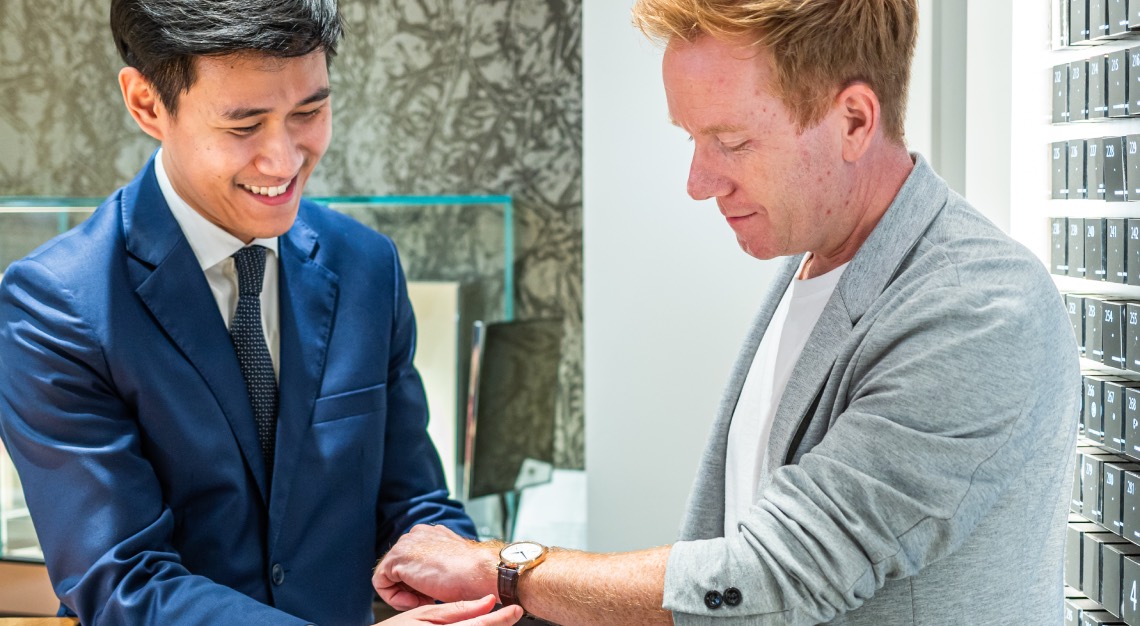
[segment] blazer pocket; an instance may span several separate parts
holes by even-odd
[[[313,424],[329,422],[372,413],[383,412],[386,406],[386,384],[382,383],[377,385],[356,390],[319,398],[316,402],[312,420]]]

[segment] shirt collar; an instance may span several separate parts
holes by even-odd
[[[155,170],[158,184],[165,199],[197,259],[201,268],[205,270],[214,266],[230,257],[236,252],[246,246],[242,241],[205,218],[176,193],[163,166],[162,151],[161,147],[155,157]],[[270,250],[274,255],[278,255],[278,237],[267,239],[254,239],[250,245],[260,245]]]

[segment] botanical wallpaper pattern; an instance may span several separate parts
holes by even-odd
[[[348,32],[333,67],[334,141],[308,188],[310,195],[386,195],[487,194],[513,196],[515,216],[515,312],[518,319],[561,317],[565,323],[555,447],[556,462],[559,467],[580,468],[584,465],[582,399],[581,0],[341,0]],[[108,2],[0,0],[0,195],[105,196],[131,178],[156,145],[126,115],[115,79],[120,63],[108,32]],[[486,277],[485,246],[469,242],[502,241],[501,224],[492,219],[457,216],[452,208],[428,208],[393,232],[411,279]]]

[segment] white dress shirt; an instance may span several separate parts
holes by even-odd
[[[163,165],[163,153],[160,148],[155,159],[156,176],[163,195],[199,263],[205,275],[227,329],[229,328],[236,310],[238,298],[238,279],[233,254],[246,245],[242,241],[206,219],[177,194],[172,185]],[[263,284],[260,297],[262,323],[275,374],[279,377],[279,341],[278,238],[266,239],[254,239],[249,245],[260,245],[268,249]]]
[[[806,344],[808,338],[847,265],[846,263],[822,275],[809,279],[793,279],[781,300],[762,339],[745,380],[731,420],[725,463],[725,536],[733,536],[739,532],[738,525],[755,501],[759,475],[769,438],[773,419],[793,370]],[[803,272],[802,262],[797,277]]]

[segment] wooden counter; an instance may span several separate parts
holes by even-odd
[[[56,616],[60,604],[53,591],[46,569],[42,563],[38,563],[8,560],[1,560],[0,565],[0,615],[37,616]],[[3,621],[3,625],[11,622]]]

